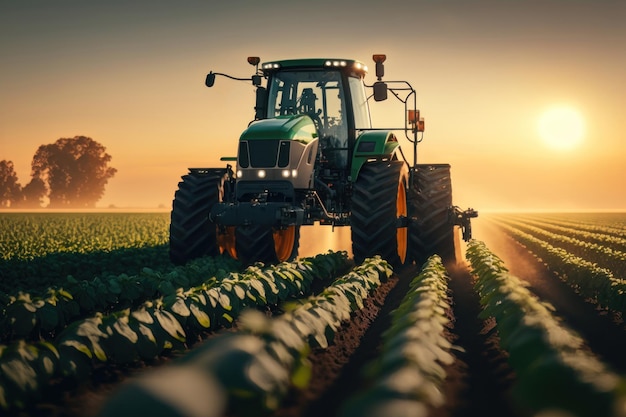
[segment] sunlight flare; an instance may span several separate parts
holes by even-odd
[[[558,150],[568,150],[573,149],[580,145],[584,139],[585,127],[584,120],[580,112],[571,107],[565,106],[554,106],[544,111],[539,118],[537,126],[540,137],[548,147]]]

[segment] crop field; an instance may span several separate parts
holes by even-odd
[[[168,258],[169,213],[2,213],[0,220],[0,415],[31,416],[211,416],[341,417],[448,416],[626,416],[626,334],[623,317],[626,312],[626,213],[567,213],[483,214],[473,221],[474,239],[463,246],[464,259],[456,265],[444,265],[436,254],[421,264],[394,270],[385,260],[375,256],[356,266],[349,254],[349,241],[313,246],[303,241],[301,258],[275,265],[258,264],[245,268],[225,255],[196,259],[183,266],[172,265]]]

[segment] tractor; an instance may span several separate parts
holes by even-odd
[[[379,255],[395,266],[422,262],[431,254],[438,254],[447,262],[455,262],[459,252],[459,231],[465,241],[471,238],[471,218],[478,216],[474,209],[463,210],[452,204],[450,164],[417,164],[417,144],[423,139],[424,121],[416,105],[416,92],[407,81],[383,81],[385,55],[374,55],[376,80],[371,86],[364,83],[368,68],[362,61],[347,59],[297,59],[262,62],[258,57],[249,57],[248,62],[256,69],[251,77],[243,78],[210,71],[205,80],[206,87],[213,87],[217,75],[241,81],[250,81],[256,90],[254,118],[239,137],[237,157],[222,157],[225,168],[190,168],[179,184],[173,200],[170,229],[170,258],[177,265],[205,255],[227,254],[245,264],[281,262],[297,258],[301,227],[316,224],[351,228],[352,252],[356,264],[373,255]],[[391,95],[404,104],[404,126],[393,128],[372,128],[369,104],[385,100]],[[408,162],[395,132],[401,132],[413,148],[413,160]]]

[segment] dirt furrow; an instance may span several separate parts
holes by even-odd
[[[486,417],[491,416],[505,416],[516,417],[521,415],[515,408],[510,397],[510,388],[515,376],[508,365],[506,355],[499,347],[497,335],[492,332],[493,322],[489,321],[484,321],[478,317],[481,310],[479,298],[472,285],[472,278],[466,266],[458,266],[454,268],[448,268],[451,278],[449,286],[452,292],[453,306],[453,311],[455,319],[454,332],[459,338],[454,342],[464,350],[457,354],[457,366],[463,369],[464,377],[458,390],[458,405],[452,409],[452,416],[461,417],[473,415]]]
[[[509,390],[513,376],[503,352],[499,349],[497,338],[488,331],[491,324],[478,318],[480,308],[478,297],[472,287],[470,274],[466,267],[449,270],[451,275],[452,313],[454,321],[448,337],[451,341],[462,348],[462,352],[454,352],[457,359],[453,365],[446,367],[447,379],[443,388],[446,402],[443,406],[430,410],[430,417],[450,417],[474,415],[516,417],[520,415],[514,408],[509,397]],[[313,352],[314,376],[311,386],[303,393],[292,393],[289,403],[276,415],[282,417],[310,417],[323,415],[331,417],[339,415],[341,404],[350,397],[366,387],[367,381],[364,377],[363,371],[367,364],[379,355],[382,334],[390,325],[390,314],[399,304],[406,293],[411,279],[420,271],[416,265],[401,271],[393,287],[379,291],[370,298],[370,304],[345,326],[331,349]],[[339,359],[337,352],[346,352],[354,347],[345,340],[355,341],[359,337],[357,347],[347,356]],[[368,318],[363,320],[365,314]]]
[[[364,388],[365,380],[362,373],[363,366],[378,355],[382,332],[390,326],[389,313],[398,306],[407,289],[415,269],[413,268],[399,275],[395,275],[365,301],[365,307],[356,313],[351,321],[345,324],[337,334],[332,346],[327,349],[317,349],[310,357],[313,364],[313,378],[306,392],[292,394],[284,407],[276,415],[282,417],[300,417],[337,416],[342,403],[352,395]]]

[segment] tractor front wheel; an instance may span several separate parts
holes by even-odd
[[[362,168],[356,181],[353,186],[351,222],[352,247],[353,255],[356,263],[361,263],[364,259],[375,255],[379,255],[395,266],[403,265],[406,259],[407,251],[407,226],[401,227],[402,219],[407,217],[407,196],[406,192],[407,176],[407,169],[404,162],[397,160],[365,163]]]
[[[231,227],[221,229],[208,220],[208,216],[212,207],[223,200],[226,175],[226,169],[208,169],[201,172],[192,172],[183,176],[174,197],[171,214],[169,252],[171,261],[176,264],[183,264],[192,259],[204,256],[216,256],[225,251],[232,255],[234,251],[234,232]]]

